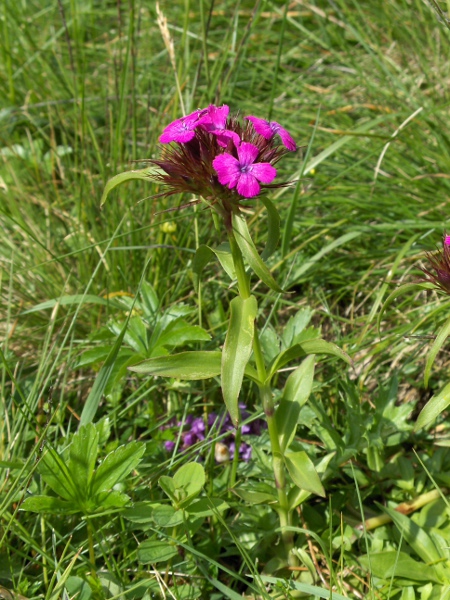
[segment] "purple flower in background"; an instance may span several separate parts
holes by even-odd
[[[195,128],[200,124],[202,115],[204,115],[206,111],[205,109],[199,109],[188,115],[172,122],[165,128],[159,139],[160,143],[169,143],[174,141],[180,143],[187,143],[195,137]]]
[[[219,435],[228,434],[215,443],[215,458],[217,463],[223,463],[233,459],[235,451],[235,430],[228,413],[222,418],[215,413],[208,414],[208,427],[210,430],[210,434]],[[180,437],[179,450],[182,452],[204,440],[206,428],[203,417],[194,417],[189,414],[184,423],[183,431],[173,432]],[[259,435],[263,426],[267,425],[260,419],[256,419],[250,423],[243,425],[241,430],[243,435]],[[239,450],[239,457],[247,463],[251,458],[252,450],[251,445],[242,440]],[[173,452],[176,444],[173,440],[168,440],[163,443],[165,448],[168,452]],[[242,419],[246,419],[250,416],[244,404],[240,405]],[[183,423],[179,421],[176,425],[179,431]],[[160,429],[167,429],[169,425],[165,425]],[[170,426],[175,427],[173,420]]]
[[[223,185],[227,185],[229,189],[236,188],[239,194],[247,198],[251,198],[258,195],[260,191],[260,182],[268,184],[276,177],[276,170],[269,162],[255,162],[259,154],[259,149],[254,145],[243,141],[237,149],[238,159],[228,153],[221,154],[214,159],[213,166],[218,175],[219,182]]]
[[[246,119],[252,122],[256,132],[263,136],[266,140],[270,140],[277,134],[279,135],[284,146],[290,151],[295,151],[297,148],[296,144],[289,132],[278,123],[274,121],[269,121],[253,116],[247,116]]]

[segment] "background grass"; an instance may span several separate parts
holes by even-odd
[[[161,214],[187,199],[155,199],[156,184],[138,182],[117,189],[102,209],[98,204],[107,179],[159,155],[157,140],[163,127],[179,115],[212,102],[229,104],[232,111],[272,117],[290,130],[304,150],[281,165],[283,179],[303,176],[297,199],[291,186],[273,194],[284,223],[284,249],[273,257],[273,271],[294,293],[280,299],[268,327],[279,331],[298,307],[314,307],[313,323],[354,357],[356,367],[350,374],[340,364],[321,364],[314,401],[304,416],[299,436],[337,454],[325,481],[331,504],[305,507],[303,519],[330,544],[335,562],[331,574],[318,560],[323,585],[335,585],[338,593],[365,597],[370,586],[375,597],[411,597],[397,580],[391,586],[372,578],[357,560],[370,549],[404,547],[391,525],[364,542],[346,530],[368,515],[378,513],[374,500],[402,502],[434,487],[411,450],[415,449],[444,487],[450,470],[445,420],[428,432],[411,433],[417,409],[446,382],[448,355],[441,352],[428,390],[421,381],[426,353],[449,303],[432,292],[416,292],[390,305],[377,328],[377,318],[385,297],[400,283],[417,281],[425,250],[435,249],[447,224],[450,168],[448,123],[449,33],[422,0],[251,2],[161,2],[175,50],[172,62],[158,27],[155,2],[91,0],[48,2],[2,0],[0,28],[0,244],[3,371],[0,413],[0,459],[2,467],[0,579],[5,586],[26,596],[52,596],[52,575],[63,572],[82,545],[82,523],[55,516],[45,519],[16,511],[24,489],[41,485],[31,472],[45,424],[48,442],[56,444],[74,432],[102,361],[80,367],[80,355],[116,339],[143,275],[155,290],[160,314],[182,304],[188,321],[198,322],[223,340],[229,292],[218,269],[210,268],[199,299],[189,263],[198,244],[224,241],[205,212],[191,209]],[[128,377],[106,392],[95,418],[107,418],[112,432],[104,451],[133,437],[148,442],[145,464],[130,488],[140,500],[169,465],[159,430],[161,419],[185,415],[220,406],[218,389],[175,385]],[[136,546],[122,521],[109,536],[106,520],[99,528],[98,556],[122,592],[141,578],[160,586],[157,575],[136,564]],[[258,554],[247,537],[217,525],[216,549],[234,544],[236,550],[229,559],[217,550],[228,592],[215,591],[218,598],[244,591],[246,586],[225,571],[248,573]],[[196,564],[203,587],[170,588],[175,597],[213,597],[207,579],[216,568],[212,561],[208,577]],[[261,246],[265,237],[265,217],[257,203],[249,205],[253,233]],[[253,515],[240,505],[246,520],[242,527],[262,532],[267,514]],[[39,303],[77,295],[73,302],[33,311]],[[303,538],[305,566],[319,549]],[[273,298],[257,287],[266,319]],[[72,574],[89,571],[83,550]],[[83,293],[108,300],[102,304],[80,303]],[[447,526],[444,504],[439,515],[442,539]],[[394,413],[389,426],[382,408],[391,402]],[[347,455],[336,437],[347,442]]]

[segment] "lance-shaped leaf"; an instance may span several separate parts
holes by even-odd
[[[78,496],[78,492],[76,485],[66,464],[56,451],[51,448],[49,448],[40,461],[38,466],[38,470],[40,474],[49,487],[60,496],[66,500],[76,500]]]
[[[110,192],[116,187],[121,184],[131,180],[144,180],[149,181],[150,177],[161,172],[161,170],[154,166],[139,170],[134,170],[118,174],[107,181],[102,195],[101,202],[101,206],[105,203]]]
[[[285,463],[289,473],[293,481],[298,488],[305,490],[323,497],[325,497],[325,492],[313,463],[304,451],[285,454]]]
[[[188,351],[172,355],[150,358],[128,368],[137,373],[149,374],[155,376],[171,377],[186,380],[199,380],[214,377],[220,374],[221,370],[221,360],[222,354],[218,351]]]
[[[332,355],[342,359],[349,364],[352,365],[352,361],[348,354],[347,354],[336,345],[319,338],[296,344],[279,354],[270,369],[268,380],[270,380],[277,371],[294,359],[313,354],[323,354]]]
[[[289,377],[285,385],[283,396],[277,408],[275,415],[281,450],[283,452],[288,448],[294,438],[301,406],[306,402],[311,392],[314,377],[315,359],[315,355],[309,355],[302,363]]]
[[[254,321],[256,317],[258,308],[256,298],[251,296],[245,300],[240,296],[233,299],[230,304],[230,320],[222,355],[221,379],[223,396],[233,424],[237,426],[239,418],[238,398],[246,366],[251,354],[254,331]]]
[[[138,561],[142,563],[151,563],[166,562],[178,554],[177,547],[171,544],[166,541],[146,540],[139,547],[137,553]]]
[[[232,222],[236,241],[244,257],[252,269],[261,280],[269,287],[275,291],[281,293],[283,292],[282,288],[277,284],[270,271],[260,256],[253,242],[244,217],[234,214]]]
[[[425,406],[420,413],[414,429],[416,431],[427,426],[441,414],[450,404],[450,382],[437,394],[432,397]]]
[[[230,248],[228,243],[224,243],[215,248],[204,245],[200,245],[197,250],[193,259],[192,268],[195,274],[200,277],[203,270],[212,259],[215,254],[225,272],[227,273],[231,280],[236,280],[236,274]]]

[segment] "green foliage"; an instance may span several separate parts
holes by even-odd
[[[46,450],[39,462],[37,469],[43,480],[58,497],[43,495],[34,495],[25,499],[21,506],[22,510],[43,513],[57,513],[70,514],[80,512],[86,515],[92,515],[101,511],[124,507],[131,500],[127,495],[112,488],[125,479],[140,461],[145,450],[145,444],[134,442],[120,447],[108,454],[96,469],[96,464],[99,447],[99,434],[94,425],[90,424],[80,428],[73,436],[71,444],[61,454],[50,448]]]

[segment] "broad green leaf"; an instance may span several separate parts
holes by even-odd
[[[213,251],[209,247],[205,245],[200,245],[197,249],[194,256],[192,263],[192,269],[195,274],[200,277],[204,269],[207,265],[212,259],[214,255]]]
[[[38,471],[44,480],[55,493],[67,500],[76,500],[78,496],[78,492],[76,485],[66,464],[56,451],[50,447],[44,454],[38,465]]]
[[[302,308],[296,312],[296,314],[290,317],[284,327],[281,335],[282,349],[285,350],[294,345],[301,342],[306,341],[306,339],[315,338],[319,338],[319,331],[313,328],[309,337],[304,338],[308,331],[307,327],[313,315],[313,311],[309,308]]]
[[[170,328],[159,337],[157,343],[158,346],[165,346],[174,347],[179,346],[187,342],[198,341],[209,341],[211,337],[202,327],[188,324],[187,322],[181,319],[175,323],[174,327]]]
[[[259,255],[250,235],[244,216],[233,214],[232,221],[236,241],[244,257],[257,276],[269,287],[275,291],[281,293],[284,291],[282,289],[277,283],[266,265]]]
[[[161,476],[158,481],[159,485],[170,499],[172,502],[176,502],[177,498],[176,497],[176,488],[172,477],[166,476]]]
[[[122,508],[130,504],[130,497],[126,494],[113,489],[106,492],[102,492],[95,497],[90,499],[88,512],[93,513],[110,509]]]
[[[415,594],[414,587],[412,586],[408,586],[403,588],[402,594],[400,598],[400,600],[416,600],[416,596]]]
[[[65,583],[66,592],[69,598],[75,598],[78,600],[91,600],[92,596],[92,591],[88,583],[80,577],[74,576],[70,576]],[[61,594],[61,598],[67,597],[66,594]]]
[[[251,354],[254,331],[254,323],[258,309],[256,298],[251,296],[245,300],[239,296],[230,301],[230,317],[228,329],[222,353],[221,380],[223,397],[233,424],[237,426],[239,419],[238,399],[246,366]]]
[[[74,435],[69,450],[69,457],[67,465],[79,496],[86,496],[88,493],[88,487],[94,472],[98,451],[98,440],[99,436],[94,424],[90,424],[81,427]]]
[[[448,383],[441,391],[430,399],[421,411],[414,428],[415,431],[426,427],[438,417],[450,404],[450,383]]]
[[[157,527],[171,527],[169,528],[175,527],[183,523],[183,514],[182,510],[176,510],[170,505],[161,505],[154,508],[153,513],[153,519]]]
[[[431,369],[437,355],[450,334],[450,318],[449,316],[444,324],[441,328],[432,345],[428,354],[425,367],[424,374],[424,383],[425,387],[428,387],[429,378],[431,373]]]
[[[315,598],[321,598],[325,600],[349,600],[349,596],[344,596],[333,591],[313,585],[297,581],[290,579],[289,584],[290,588],[296,590],[303,592],[306,596],[307,600]],[[284,579],[262,575],[261,579],[266,582],[273,584],[278,584],[286,586],[286,580]]]
[[[100,204],[101,206],[105,203],[110,192],[116,187],[121,184],[131,180],[143,180],[150,181],[150,177],[151,177],[161,172],[157,167],[153,166],[145,169],[138,170],[134,170],[126,172],[121,173],[109,179],[105,186],[102,196]]]
[[[42,495],[27,497],[19,508],[28,512],[44,513],[73,514],[79,512],[79,507],[76,502],[63,500],[60,498]]]
[[[370,568],[373,575],[382,579],[386,580],[392,577],[399,577],[415,581],[433,581],[437,583],[443,583],[439,580],[434,567],[415,560],[407,554],[403,552],[389,551],[371,553],[370,556],[366,555],[360,557],[359,560],[366,568]]]
[[[272,201],[262,195],[261,200],[267,211],[267,240],[266,245],[260,257],[264,260],[268,259],[274,252],[277,248],[280,236],[280,217],[278,211]]]
[[[299,452],[285,454],[285,464],[292,479],[296,486],[303,490],[305,490],[320,496],[325,497],[325,492],[315,468],[314,465],[304,450]]]
[[[283,399],[288,401],[295,402],[302,406],[305,404],[308,399],[312,389],[314,377],[315,365],[315,354],[311,354],[305,358],[299,367],[298,367],[291,373],[286,382],[283,393]]]
[[[250,505],[265,504],[275,504],[277,501],[277,497],[273,494],[262,492],[254,492],[249,490],[237,488],[233,488],[232,491],[240,498]]]
[[[159,503],[155,503],[144,501],[140,502],[135,502],[133,506],[125,510],[122,514],[124,518],[134,523],[144,523],[142,524],[153,522],[153,513],[155,508],[162,505]]]
[[[138,561],[145,564],[152,563],[166,562],[178,554],[177,547],[166,541],[147,540],[140,545],[137,552]]]
[[[295,435],[300,409],[307,400],[311,392],[314,377],[315,361],[315,355],[310,355],[304,359],[302,363],[289,377],[285,385],[282,399],[277,407],[275,415],[282,454],[290,445]]]
[[[301,504],[311,496],[311,492],[295,487],[293,487],[288,494],[288,505],[291,511]],[[331,452],[325,456],[315,465],[315,469],[318,474],[321,475],[325,473],[331,460],[335,456],[336,452]]]
[[[291,361],[298,358],[313,354],[325,354],[335,356],[342,359],[348,364],[353,365],[351,358],[335,344],[326,341],[318,337],[317,339],[309,340],[295,345],[282,352],[277,358],[271,368],[267,380],[269,381],[277,372],[280,369]]]
[[[145,451],[145,444],[136,441],[121,446],[106,456],[106,457],[97,469],[92,480],[91,487],[91,494],[95,495],[110,489],[125,478],[137,465],[140,461]]]
[[[128,368],[137,373],[149,374],[155,376],[171,377],[186,380],[199,380],[214,377],[220,374],[221,370],[221,365],[222,353],[218,351],[188,351],[172,355],[156,357],[145,360],[140,363]]]
[[[176,491],[181,490],[182,494],[178,494],[179,506],[184,506],[195,497],[199,495],[202,490],[205,483],[205,472],[203,467],[200,463],[191,462],[193,463],[188,463],[179,468],[174,475],[173,481]]]
[[[229,508],[229,505],[223,500],[219,498],[211,498],[207,497],[196,500],[189,505],[186,510],[193,518],[202,518],[212,516]]]
[[[65,306],[68,305],[77,305],[89,303],[92,304],[97,304],[112,307],[122,310],[124,310],[124,306],[117,302],[111,299],[106,299],[98,296],[86,294],[88,295],[79,294],[81,295],[71,295],[63,296],[57,299],[48,300],[22,312],[21,315],[28,314],[48,309],[52,309],[57,305]]]
[[[437,563],[444,557],[439,551],[435,544],[427,532],[408,517],[395,510],[385,506],[382,506],[383,511],[389,515],[399,531],[404,538],[422,560],[426,563]]]

